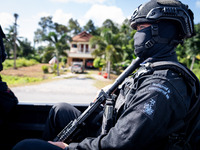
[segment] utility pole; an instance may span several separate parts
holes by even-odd
[[[15,13],[14,14],[15,19],[14,26],[14,69],[17,69],[16,64],[16,54],[17,48],[16,44],[17,34],[17,20],[19,15]]]

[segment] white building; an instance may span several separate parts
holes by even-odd
[[[84,66],[84,67],[88,68],[93,67],[93,62],[94,58],[91,54],[91,53],[94,49],[95,48],[91,48],[89,44],[89,40],[93,36],[85,31],[84,31],[79,34],[75,36],[72,38],[72,42],[70,44],[70,51],[68,53],[68,65],[71,66],[73,62],[82,62]]]

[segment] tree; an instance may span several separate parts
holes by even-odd
[[[42,49],[43,53],[42,54],[42,62],[44,63],[48,63],[55,55],[55,48],[49,45],[50,46],[42,47],[38,48],[41,49]]]
[[[52,21],[52,17],[42,17],[39,23],[39,24],[41,28],[36,30],[34,40],[37,43],[44,42],[48,42],[49,45],[45,48],[40,49],[38,52],[43,55],[44,58],[42,59],[43,63],[44,61],[47,62],[47,58],[48,60],[51,55],[51,59],[54,56],[56,56],[58,60],[57,63],[57,75],[59,75],[59,60],[60,56],[67,56],[67,54],[64,50],[69,49],[67,42],[71,41],[71,37],[69,35],[68,37],[68,32],[70,32],[69,28],[67,26],[59,24],[60,23],[55,23]],[[52,48],[50,47],[54,47],[54,54],[52,54]],[[45,52],[40,52],[43,50]]]
[[[67,55],[64,50],[65,50],[70,47],[68,46],[66,38],[68,36],[65,34],[61,35],[55,32],[51,32],[48,34],[49,35],[45,37],[45,40],[49,42],[49,44],[51,44],[55,49],[55,55],[57,59],[57,73],[58,77],[60,75],[59,70],[59,61],[60,55],[64,55],[68,56]]]
[[[31,45],[31,42],[26,39],[28,38],[18,37],[17,35],[16,40],[16,50],[17,48],[16,54],[17,58],[18,56],[23,57],[28,57],[32,55],[32,57],[35,53],[34,49]],[[7,33],[6,34],[6,40],[4,40],[4,44],[8,59],[12,58],[12,57],[14,58],[13,52],[11,51],[14,51],[14,41],[15,43],[14,37],[15,31],[14,26],[8,26],[10,27],[5,29],[9,32]]]
[[[196,35],[191,38],[187,39],[185,43],[186,51],[186,52],[188,55],[192,60],[191,67],[190,65],[190,70],[192,70],[194,65],[195,59],[198,54],[200,54],[200,24],[196,24],[198,25],[195,25],[195,29]]]
[[[17,69],[16,65],[17,53],[17,46],[16,42],[17,38],[17,20],[19,16],[17,13],[14,13],[15,22],[14,23],[14,69]]]
[[[106,19],[103,23],[102,28],[109,28],[112,32],[113,34],[117,34],[119,31],[118,26],[117,28],[117,24],[116,26],[115,23],[110,19]]]
[[[34,44],[38,43],[43,42],[43,40],[45,36],[44,32],[40,29],[37,29],[34,33]]]
[[[97,48],[93,51],[92,55],[96,56],[94,57],[99,57],[104,59],[106,60],[107,68],[108,78],[110,78],[110,75],[111,67],[114,68],[114,64],[118,62],[122,59],[122,55],[123,53],[120,44],[120,38],[117,34],[113,34],[111,29],[105,28],[102,31],[100,36],[95,36],[90,39],[90,42],[91,46],[97,45]]]
[[[101,69],[105,64],[106,63],[105,60],[99,57],[95,58],[95,60],[93,61],[93,65],[95,68],[99,68],[99,71],[101,71]]]
[[[14,26],[10,26],[7,28],[5,29],[9,32],[7,33],[6,34],[6,39],[4,39],[4,42],[5,50],[7,54],[8,59],[11,58],[12,53],[13,55],[12,51],[14,51]]]
[[[26,57],[26,58],[30,57],[30,56],[35,54],[34,48],[31,46],[31,42],[29,42],[27,38],[24,39],[19,41],[20,46],[19,47],[19,51],[18,55],[22,57]]]
[[[90,19],[84,27],[84,30],[91,34],[92,36],[93,34],[93,36],[98,34],[95,26],[94,25],[93,21],[91,20]]]
[[[130,28],[130,24],[128,19],[125,19],[121,26],[120,25],[120,30],[119,31],[123,45],[123,46],[128,45],[130,40],[133,38],[133,29]]]
[[[123,36],[120,36],[125,38],[122,38],[123,46],[122,45],[123,53],[123,58],[122,67],[125,68],[132,62],[132,60],[136,58],[134,51],[135,47],[134,49],[134,39],[132,38],[136,32],[136,30],[132,30],[129,34],[131,35],[126,36],[124,33],[124,36],[122,32],[121,35]],[[127,37],[124,37],[125,36]]]
[[[46,35],[53,30],[54,30],[55,26],[55,25],[52,20],[53,17],[51,16],[46,16],[48,17],[43,17],[41,18],[39,23],[38,23],[41,27],[44,34]]]
[[[69,32],[70,31],[67,26],[61,24],[55,23],[54,22],[55,30],[55,31],[59,33],[61,35]]]
[[[38,23],[41,28],[42,29],[38,29],[33,33],[35,34],[34,37],[34,42],[37,43],[43,42],[46,36],[48,36],[49,32],[50,32],[54,31],[55,27],[55,25],[52,20],[52,17],[50,16],[46,17],[43,17],[41,18],[39,23]]]
[[[71,18],[68,23],[69,25],[68,24],[69,29],[72,34],[72,36],[76,35],[82,31],[82,30],[77,20],[73,20],[73,18]]]

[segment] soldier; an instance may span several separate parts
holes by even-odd
[[[183,137],[177,136],[173,137],[174,133],[185,133],[186,128],[186,124],[180,124],[187,115],[194,103],[195,96],[199,96],[199,83],[194,74],[180,64],[179,65],[175,51],[176,46],[186,38],[191,38],[194,34],[193,12],[188,7],[177,0],[152,0],[139,6],[134,12],[130,20],[131,27],[137,31],[134,36],[134,41],[135,53],[142,61],[140,69],[133,75],[127,78],[123,83],[119,91],[115,106],[116,113],[115,118],[115,123],[108,133],[95,135],[90,135],[84,134],[84,138],[79,142],[66,143],[60,142],[47,142],[40,140],[26,140],[19,143],[13,150],[33,149],[54,150],[58,149],[79,150],[119,149],[124,150],[140,150],[151,149],[155,150],[168,149],[175,146],[182,146],[182,142],[170,139],[178,139]],[[81,113],[69,104],[60,104],[53,107],[49,115],[44,136],[46,140],[53,140],[58,133],[72,120],[79,116]],[[165,62],[169,62],[177,64],[189,72],[184,74],[176,71],[174,67],[170,68],[162,67],[156,69],[152,69],[153,64],[165,64]],[[191,77],[196,80],[187,80]]]
[[[9,89],[6,83],[2,81],[1,76],[0,77],[0,127],[2,131],[2,127],[4,124],[4,122],[7,118],[10,113],[16,105],[17,105],[18,101],[17,97],[15,97],[14,93]],[[5,34],[4,34],[2,29],[0,25],[0,71],[4,70],[3,69],[3,65],[2,64],[5,60],[6,59],[6,55],[4,47],[3,38],[5,38]]]

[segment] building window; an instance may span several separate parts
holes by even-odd
[[[85,45],[81,44],[81,52],[85,51],[84,50],[84,46]]]
[[[83,59],[75,58],[73,58],[72,61],[75,62],[83,62]]]
[[[72,44],[72,48],[77,48],[77,44]]]
[[[86,46],[86,53],[89,52],[89,47],[87,43]]]

